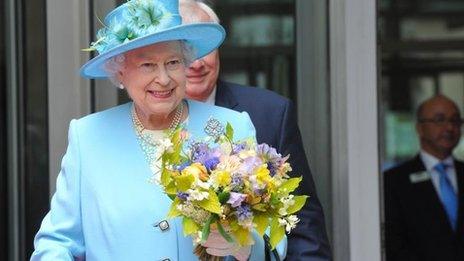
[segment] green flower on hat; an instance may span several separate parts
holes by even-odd
[[[102,24],[105,26],[97,32],[97,41],[91,43],[91,47],[83,50],[84,51],[96,51],[100,54],[105,52],[119,45],[143,36],[155,33],[165,28],[167,24],[169,24],[172,14],[165,9],[164,6],[156,1],[150,0],[131,0],[126,3],[122,14],[120,17],[112,19],[109,25]]]

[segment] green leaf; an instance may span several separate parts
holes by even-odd
[[[175,182],[170,182],[165,188],[165,190],[164,188],[166,194],[171,195],[175,195],[177,192],[177,188],[175,184],[173,183]]]
[[[256,224],[256,228],[255,228],[259,235],[262,236],[264,235],[265,231],[269,224],[269,219],[267,215],[261,214],[255,214],[254,218],[253,219],[253,223]]]
[[[181,149],[183,149],[179,146],[174,146],[171,158],[171,163],[174,164],[179,164],[181,161]]]
[[[253,241],[251,233],[249,230],[244,228],[240,226],[238,226],[238,228],[232,232],[234,235],[237,241],[240,246],[244,246],[253,244]]]
[[[184,236],[190,235],[198,232],[199,231],[199,227],[197,223],[195,222],[190,218],[184,217],[183,220],[183,228]]]
[[[175,145],[180,143],[181,141],[180,134],[182,130],[182,128],[177,128],[172,135],[171,140],[171,142]]]
[[[277,217],[276,217],[271,220],[270,234],[270,243],[273,250],[283,238],[285,234],[285,230],[284,226],[280,226],[279,222]]]
[[[174,177],[178,190],[184,192],[191,188],[195,180],[195,178],[193,175],[189,174],[185,174],[178,176]]]
[[[279,199],[276,194],[272,194],[271,196],[270,203],[272,205],[279,205],[281,203]]]
[[[202,236],[201,241],[204,242],[207,240],[210,233],[210,227],[213,222],[217,219],[217,215],[211,215],[208,219],[207,221],[202,229]]]
[[[163,167],[162,168],[160,180],[161,184],[165,187],[170,183],[172,178],[171,179],[171,175],[170,171]]]
[[[233,243],[234,241],[230,235],[225,231],[220,221],[221,220],[217,220],[216,222],[219,233],[221,234],[224,239],[230,243]]]
[[[300,210],[304,205],[308,197],[309,196],[303,195],[299,196],[296,196],[292,199],[296,202],[295,203],[287,208],[287,212],[288,214],[292,214]]]
[[[302,177],[297,177],[299,178],[291,178],[282,183],[282,184],[279,188],[278,193],[281,195],[287,195],[295,190],[299,185],[302,179]]]
[[[214,191],[213,193],[210,189],[208,198],[198,202],[198,205],[210,212],[217,214],[221,214],[221,206],[219,200],[219,199],[215,193]]]
[[[177,198],[176,197],[171,205],[170,209],[167,215],[168,218],[173,218],[181,215],[182,213],[177,209],[177,205],[180,204],[180,200]]]
[[[97,49],[91,47],[87,48],[81,49],[81,51],[88,52],[94,51]]]
[[[252,209],[253,209],[263,212],[267,211],[267,205],[263,203],[257,203],[259,204],[252,205]]]
[[[219,192],[218,199],[219,197],[219,201],[221,204],[225,204],[228,201],[230,197],[230,193],[228,192],[224,192],[224,191],[220,193]]]
[[[226,128],[226,136],[231,142],[233,141],[234,131],[232,125],[228,122],[227,121]]]

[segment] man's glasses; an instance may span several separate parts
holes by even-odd
[[[464,123],[463,119],[457,118],[448,118],[450,119],[444,118],[421,118],[423,119],[419,119],[419,123],[430,123],[434,124],[438,126],[443,126],[447,124],[450,124],[454,126],[459,127]]]

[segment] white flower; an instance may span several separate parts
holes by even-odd
[[[295,228],[297,223],[300,221],[296,215],[291,215],[283,218],[279,218],[278,221],[280,226],[285,226],[285,229],[287,233],[290,233],[291,230]]]
[[[249,229],[247,230],[252,231],[255,226],[253,223],[253,218],[251,218],[253,217],[242,220],[238,220],[238,224],[244,228]]]
[[[285,181],[282,176],[276,175],[274,177],[273,175],[274,182],[276,187],[280,187],[283,183]]]
[[[208,182],[204,182],[202,181],[198,178],[196,178],[195,181],[195,187],[200,187],[200,188],[208,190],[210,188],[211,184]]]
[[[158,149],[161,154],[165,152],[165,151],[170,152],[172,152],[173,148],[173,145],[170,139],[169,138],[166,138],[158,140]]]
[[[288,214],[287,211],[288,207],[292,206],[295,202],[293,199],[294,196],[293,195],[289,195],[286,197],[284,197],[279,200],[283,203],[282,209],[281,207],[279,210],[279,215],[284,216]]]
[[[192,238],[192,242],[194,247],[199,244],[201,243],[202,235],[202,231],[198,231],[196,234],[192,234],[191,236]]]
[[[200,201],[204,199],[207,199],[209,195],[209,193],[207,192],[192,189],[188,189],[186,193],[190,194],[189,195],[187,199],[187,200],[191,201],[193,200]]]
[[[195,206],[190,202],[186,202],[182,204],[178,204],[176,208],[184,215],[192,219],[197,223],[199,224],[203,224],[208,220],[210,216],[209,212],[201,208]]]

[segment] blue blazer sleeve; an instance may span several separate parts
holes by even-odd
[[[50,211],[45,217],[37,234],[34,241],[35,250],[31,256],[31,260],[74,260],[77,258],[83,257],[85,252],[83,235],[82,234],[80,204],[80,162],[79,141],[76,128],[77,120],[72,120],[70,124],[68,136],[69,144],[65,156],[63,157],[61,169],[57,179],[56,192],[52,198]]]
[[[282,116],[281,133],[279,143],[279,152],[283,155],[290,155],[289,161],[293,169],[289,176],[303,176],[302,182],[295,192],[297,194],[310,196],[302,209],[297,213],[300,220],[295,229],[292,230],[288,237],[288,260],[304,260],[325,261],[332,260],[331,251],[325,227],[323,210],[320,202],[318,198],[312,174],[307,161],[300,132],[297,124],[296,113],[293,103],[288,101]]]

